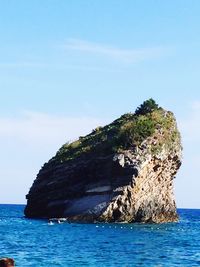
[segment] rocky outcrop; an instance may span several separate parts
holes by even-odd
[[[153,222],[157,223],[164,222],[173,222],[178,220],[175,201],[173,191],[173,180],[181,164],[181,155],[182,149],[180,139],[180,135],[177,129],[176,122],[173,114],[162,109],[151,110],[145,114],[126,114],[111,124],[102,128],[98,128],[89,135],[85,137],[80,137],[78,142],[65,145],[60,149],[56,156],[42,167],[27,196],[27,205],[25,209],[25,215],[28,217],[42,218],[63,217],[70,221],[87,222]],[[148,125],[150,125],[150,129],[146,131]]]

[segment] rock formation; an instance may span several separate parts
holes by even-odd
[[[54,157],[42,167],[27,196],[27,205],[25,209],[25,216],[35,218],[42,218],[63,217],[70,221],[87,222],[153,222],[157,223],[164,222],[173,222],[178,220],[173,190],[173,180],[181,164],[181,157],[182,149],[180,136],[173,113],[158,107],[154,100],[150,99],[146,101],[138,108],[134,114],[130,113],[124,115],[105,127],[98,127],[85,137],[81,137],[74,142],[63,145]]]

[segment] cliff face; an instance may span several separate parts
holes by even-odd
[[[65,144],[50,161],[42,167],[27,196],[27,205],[25,209],[25,216],[30,217],[66,217],[69,221],[90,222],[98,221],[107,222],[172,222],[178,219],[173,191],[173,180],[181,164],[181,154],[182,150],[179,131],[178,133],[175,119],[173,114],[160,108],[156,107],[144,112],[139,111],[134,114],[126,114],[107,126],[95,129],[92,133],[70,144]]]

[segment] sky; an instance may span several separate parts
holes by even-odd
[[[87,0],[75,0],[71,1],[59,0],[28,1],[24,0],[0,0],[0,145],[1,149],[0,160],[0,203],[26,203],[25,196],[28,192],[41,166],[50,159],[65,142],[74,140],[80,136],[90,132],[93,128],[107,124],[126,112],[133,112],[145,100],[151,97],[161,106],[174,112],[181,133],[183,146],[183,164],[175,179],[175,194],[178,208],[200,208],[200,199],[199,195],[200,181],[199,169],[200,161],[200,12],[200,1],[170,0],[166,1],[154,0],[103,0],[99,1]]]

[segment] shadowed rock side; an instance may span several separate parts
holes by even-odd
[[[74,147],[74,143],[64,145],[52,159],[42,167],[27,196],[27,205],[25,209],[25,213],[26,217],[41,218],[63,217],[70,221],[87,222],[153,222],[157,223],[166,222],[173,222],[178,220],[173,191],[173,180],[181,164],[181,153],[182,149],[179,134],[173,114],[162,109],[158,108],[145,114],[126,114],[109,125],[94,131],[89,135],[79,138],[79,143]],[[151,131],[149,136],[138,139],[131,135],[137,127],[137,121],[145,121],[147,116],[153,123],[153,131]]]

